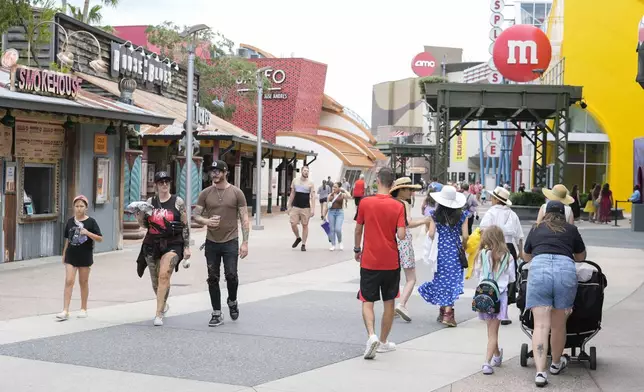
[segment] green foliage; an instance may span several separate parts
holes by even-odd
[[[49,69],[53,71],[63,73],[67,73],[67,74],[71,73],[71,68],[68,67],[64,65],[60,65],[60,66],[55,62],[53,62],[49,64]]]
[[[519,192],[510,194],[510,200],[513,205],[520,206],[540,206],[545,203],[545,196],[540,191],[539,193],[533,192]]]
[[[418,79],[418,83],[421,91],[421,94],[424,96],[426,92],[425,88],[425,84],[427,83],[432,84],[444,83],[448,83],[448,79],[438,76],[426,76],[428,77],[423,77]]]
[[[36,47],[49,42],[51,38],[51,24],[47,23],[41,23],[41,21],[52,21],[57,10],[53,0],[0,0],[0,35],[6,33],[9,28],[17,26],[23,28],[26,33],[27,39],[31,40],[31,61],[37,66],[41,66],[38,62],[36,55],[37,52]],[[27,57],[26,50],[19,54],[21,58]],[[39,8],[35,13],[34,8]],[[3,51],[10,48],[2,48]]]
[[[210,59],[206,60],[199,57],[195,57],[195,69],[199,72],[200,86],[199,103],[219,117],[225,119],[230,119],[237,108],[228,101],[230,92],[236,93],[238,87],[248,88],[249,92],[243,95],[253,103],[256,97],[255,78],[256,64],[245,59],[236,57],[234,53],[234,42],[218,32],[207,30],[198,33],[194,41],[198,47],[210,53]],[[146,30],[149,42],[160,48],[160,54],[186,66],[188,54],[188,45],[194,44],[181,36],[181,32],[186,31],[188,26],[181,27],[170,20],[156,26],[149,26]],[[268,79],[262,76],[263,89],[271,87]],[[211,103],[216,99],[225,103],[224,109]],[[238,80],[244,81],[241,85],[236,84]]]
[[[580,199],[580,207],[583,209],[590,198],[590,195],[586,193],[582,193],[579,195]]]

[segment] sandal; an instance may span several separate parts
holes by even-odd
[[[455,320],[454,314],[454,310],[450,310],[452,311],[445,311],[444,314],[442,322],[443,324],[448,326],[449,327],[455,327],[457,326],[457,322]]]

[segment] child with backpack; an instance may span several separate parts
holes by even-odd
[[[479,281],[472,304],[472,309],[479,313],[479,319],[486,321],[488,340],[485,362],[482,367],[483,374],[490,375],[494,373],[493,367],[497,367],[501,365],[503,358],[503,350],[499,348],[498,341],[499,328],[501,321],[508,318],[508,285],[516,280],[516,270],[513,259],[507,247],[502,229],[497,226],[491,226],[484,229],[482,233],[475,272],[479,277]]]

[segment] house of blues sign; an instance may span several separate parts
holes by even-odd
[[[124,77],[128,77],[136,80],[141,85],[160,85],[167,88],[172,84],[172,73],[173,69],[169,63],[163,62],[152,54],[147,54],[139,51],[135,51],[130,47],[113,42],[111,44],[111,76],[115,78]]]

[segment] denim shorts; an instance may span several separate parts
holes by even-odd
[[[574,260],[566,256],[549,254],[535,256],[532,260],[529,269],[526,300],[526,309],[543,306],[563,310],[572,309],[576,295],[578,282]]]

